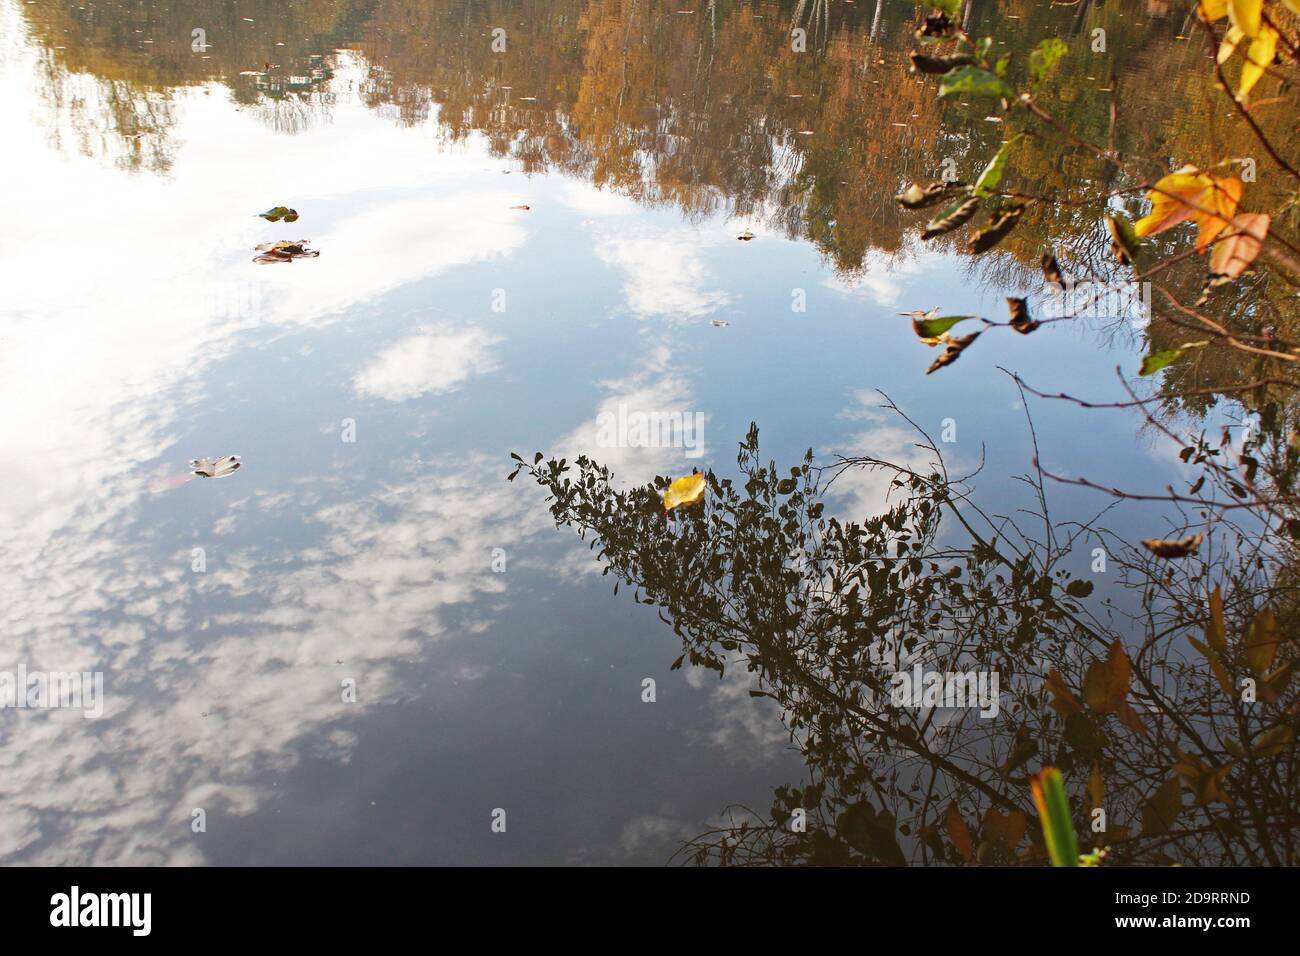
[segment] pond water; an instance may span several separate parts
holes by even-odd
[[[1020,393],[1000,365],[1043,387],[1098,399],[1123,397],[1114,368],[1134,376],[1147,336],[1130,314],[988,343],[937,374],[903,314],[915,309],[1003,317],[1005,297],[1035,287],[1045,224],[986,262],[916,238],[916,220],[891,198],[910,179],[940,176],[945,158],[971,178],[1003,138],[987,103],[936,105],[934,81],[908,74],[912,2],[351,2],[4,2],[0,4],[0,114],[7,185],[0,228],[0,434],[8,459],[0,512],[1,670],[102,672],[104,713],[7,709],[0,717],[0,859],[10,863],[326,864],[661,863],[732,803],[766,806],[773,785],[803,779],[804,765],[769,701],[749,697],[747,674],[669,669],[680,643],[651,610],[615,595],[586,544],[554,528],[537,487],[505,480],[512,452],[595,456],[627,483],[735,465],[736,444],[757,421],[765,455],[794,464],[805,450],[915,460],[914,435],[881,392],[938,439],[956,471],[984,465],[978,486],[990,510],[1019,508],[1034,455]],[[970,4],[967,29],[996,35],[1021,57],[1051,31],[1072,43],[1059,82],[1076,88],[1078,117],[1105,116],[1112,74],[1123,83],[1131,126],[1171,156],[1198,138],[1197,94],[1161,77],[1202,55],[1177,4]],[[1160,489],[1179,476],[1178,461],[1130,415],[1038,402],[1032,407],[1042,461],[1056,473]],[[650,411],[681,414],[692,430],[674,447],[612,447],[601,425]],[[880,510],[887,480],[865,474],[837,484],[833,508],[851,516]],[[256,245],[302,238],[320,257],[255,265]],[[1078,488],[1056,488],[1058,515],[1084,517],[1107,503]],[[1039,181],[1063,183],[1094,174],[1084,158],[1051,167],[1034,153]],[[221,478],[190,477],[190,459],[232,455],[242,466]],[[1112,518],[1165,530],[1158,516],[1125,504]],[[1107,26],[1111,53],[1091,66],[1088,37]],[[278,204],[298,211],[293,224],[256,216]],[[807,52],[790,50],[790,23],[805,24]]]

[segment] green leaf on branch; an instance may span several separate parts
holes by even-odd
[[[1177,348],[1158,351],[1144,357],[1138,375],[1145,376],[1150,375],[1168,366],[1181,357],[1186,351],[1202,348],[1209,344],[1208,340],[1185,343]]]
[[[913,329],[921,339],[937,339],[957,324],[961,322],[976,317],[968,315],[956,315],[939,317],[931,319],[913,320]]]
[[[952,94],[961,94],[984,95],[1010,99],[1014,96],[1012,89],[999,77],[991,71],[973,66],[965,66],[948,73],[940,86],[939,97],[945,97]]]
[[[1003,143],[998,151],[982,172],[974,185],[975,196],[986,196],[991,195],[1001,181],[1006,166],[1008,161],[1012,145],[1022,138],[1024,134],[1018,134]]]
[[[973,218],[979,206],[979,200],[973,197],[969,198],[963,197],[947,207],[927,224],[921,235],[921,240],[927,240],[936,236],[955,230]]]

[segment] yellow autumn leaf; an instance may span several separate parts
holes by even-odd
[[[1160,179],[1147,197],[1153,204],[1151,212],[1133,225],[1135,234],[1142,237],[1163,231],[1189,219],[1196,213],[1195,209],[1181,201],[1180,197],[1199,202],[1199,199],[1212,184],[1211,178],[1194,167],[1187,166]]]
[[[1234,176],[1216,178],[1191,166],[1187,166],[1158,180],[1147,197],[1152,203],[1151,211],[1134,225],[1134,232],[1141,237],[1161,232],[1190,219],[1198,222],[1197,250],[1203,252],[1228,225],[1234,215],[1244,188],[1242,181]]]
[[[1242,67],[1238,90],[1236,97],[1238,101],[1243,101],[1274,60],[1279,34],[1270,26],[1264,25],[1251,43],[1247,51],[1246,60]]]
[[[1220,19],[1228,14],[1228,0],[1199,0],[1197,11],[1199,17],[1203,20],[1210,22]]]
[[[1218,215],[1209,215],[1198,212],[1193,217],[1199,226],[1196,246],[1198,253],[1203,253],[1209,246],[1228,226],[1235,214],[1238,203],[1244,190],[1244,183],[1238,177],[1225,177],[1213,181],[1213,186],[1208,190],[1200,205],[1208,207]]]
[[[1263,0],[1228,0],[1228,15],[1233,26],[1238,27],[1247,37],[1255,37],[1259,34],[1261,26]]]
[[[673,481],[663,493],[663,501],[666,512],[679,507],[690,506],[702,500],[707,489],[707,481],[704,474],[697,472],[687,476],[682,477]]]
[[[1245,36],[1243,32],[1236,27],[1232,27],[1227,32],[1219,47],[1216,60],[1221,65],[1231,58],[1237,46]]]

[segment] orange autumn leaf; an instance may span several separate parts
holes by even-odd
[[[1242,181],[1234,175],[1216,178],[1191,166],[1187,166],[1158,180],[1147,197],[1152,204],[1152,210],[1134,225],[1134,232],[1141,237],[1159,233],[1188,220],[1198,223],[1197,251],[1203,252],[1228,225],[1234,215],[1244,188]]]
[[[1233,218],[1230,231],[1220,237],[1211,256],[1210,273],[1236,279],[1246,270],[1258,255],[1272,218],[1267,214],[1242,213]]]
[[[1200,205],[1207,207],[1217,215],[1209,215],[1198,213],[1193,217],[1199,226],[1196,247],[1198,253],[1203,253],[1216,238],[1226,229],[1233,218],[1244,188],[1243,182],[1235,176],[1215,180]]]

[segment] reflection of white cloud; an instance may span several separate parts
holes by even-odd
[[[841,413],[840,418],[864,423],[866,428],[853,435],[833,452],[848,458],[866,456],[895,463],[928,474],[933,462],[933,454],[917,444],[925,439],[900,418],[890,420],[887,413],[871,406],[878,398],[874,393],[860,392],[855,396],[855,403]],[[891,483],[897,475],[893,470],[852,467],[840,473],[830,487],[830,496],[838,503],[835,510],[848,520],[859,520],[882,513],[890,506]]]
[[[665,344],[650,348],[643,356],[640,369],[624,377],[599,383],[608,395],[599,404],[594,417],[557,442],[560,454],[572,460],[580,454],[586,454],[598,463],[610,467],[617,481],[623,485],[644,483],[657,475],[706,469],[707,444],[703,432],[707,432],[709,416],[696,406],[691,381],[674,365],[672,351]],[[618,420],[620,404],[630,413],[681,414],[686,422],[694,422],[697,414],[702,416],[703,430],[686,438],[696,447],[666,445],[655,447],[608,444],[601,420]]]
[[[712,313],[730,302],[730,295],[719,289],[708,289],[709,275],[704,263],[704,256],[709,246],[695,231],[685,227],[670,230],[643,226],[616,232],[599,232],[596,237],[596,253],[604,262],[626,273],[624,288],[628,308],[639,317],[667,317],[678,320],[696,318]]]
[[[223,814],[248,814],[263,805],[274,773],[296,765],[303,745],[342,761],[356,744],[350,721],[403,693],[403,664],[457,625],[458,609],[479,598],[500,602],[503,577],[490,572],[491,548],[514,546],[543,524],[526,496],[501,482],[496,462],[464,462],[364,494],[346,481],[313,480],[282,494],[235,501],[216,521],[205,574],[191,573],[190,553],[160,555],[154,546],[172,540],[153,523],[167,509],[151,507],[149,469],[174,476],[189,458],[238,448],[174,447],[194,408],[227,384],[210,377],[214,365],[246,346],[241,337],[325,324],[382,295],[463,265],[510,253],[526,236],[505,192],[478,186],[486,153],[435,156],[428,143],[357,107],[337,109],[333,124],[285,138],[230,107],[224,95],[181,91],[175,96],[181,158],[170,178],[128,177],[81,156],[55,156],[31,116],[31,53],[6,50],[0,61],[0,125],[6,129],[6,173],[31,186],[8,195],[0,267],[6,305],[0,316],[0,407],[0,440],[10,460],[0,510],[0,669],[104,671],[105,715],[91,722],[64,711],[3,711],[0,720],[0,860],[90,864],[203,862],[203,838],[190,830],[192,808],[205,808],[211,830]],[[451,352],[416,354],[410,367],[375,359],[363,380],[379,394],[448,386],[487,367],[487,339],[471,331],[451,335]],[[256,266],[249,261],[257,241],[310,236],[322,256],[288,265]],[[236,531],[264,515],[305,524],[293,547],[258,549]],[[257,220],[253,213],[283,200],[303,213],[292,231]],[[68,260],[68,219],[50,215],[49,196],[75,210],[79,258]],[[341,700],[341,678],[358,680],[358,703]],[[203,488],[238,499],[238,484]]]
[[[189,828],[191,809],[204,807],[211,827],[223,815],[252,813],[264,800],[269,773],[286,771],[298,762],[299,742],[311,742],[312,754],[346,763],[358,739],[348,725],[371,707],[402,699],[404,662],[421,654],[428,641],[462,632],[452,609],[504,592],[504,577],[491,571],[492,548],[521,549],[524,539],[547,528],[545,517],[494,472],[489,461],[475,458],[360,496],[320,507],[305,518],[312,544],[280,552],[247,549],[227,552],[202,575],[189,574],[188,556],[159,569],[131,524],[98,541],[113,553],[108,561],[90,539],[74,533],[50,545],[46,552],[60,569],[59,585],[45,592],[11,576],[14,569],[6,560],[3,605],[9,618],[7,666],[105,670],[106,715],[96,722],[54,710],[0,714],[0,825],[6,837],[0,860],[49,863],[196,863],[204,858]],[[344,678],[356,680],[357,702],[345,703],[339,689]],[[481,673],[461,670],[460,679],[476,679]],[[41,836],[56,838],[32,851]]]
[[[495,371],[499,366],[489,349],[501,338],[476,327],[439,327],[399,340],[379,353],[355,378],[354,387],[358,395],[398,402],[409,400],[424,394],[439,394],[455,390],[471,377]]]
[[[859,271],[852,274],[827,274],[823,281],[824,286],[845,294],[868,299],[881,307],[896,308],[901,301],[905,290],[903,280],[920,272],[920,263],[914,259],[889,258],[875,252],[868,252]]]
[[[620,216],[632,214],[637,208],[635,202],[630,198],[610,190],[601,189],[586,183],[571,180],[566,183],[559,196],[562,203],[582,215],[593,217]]]
[[[748,670],[743,656],[737,656],[728,662],[721,679],[711,670],[699,666],[686,669],[686,680],[690,686],[709,695],[709,706],[713,715],[708,731],[692,731],[690,735],[696,743],[718,748],[734,761],[758,765],[770,762],[773,751],[789,739],[789,733],[781,722],[771,701],[751,697],[749,691],[755,687],[754,677]]]

